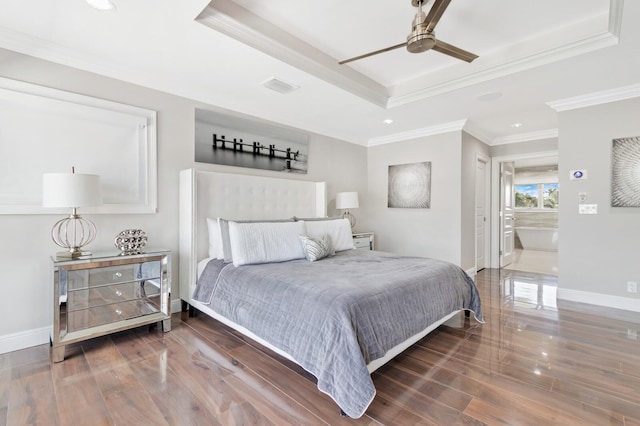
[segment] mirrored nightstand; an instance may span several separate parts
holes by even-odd
[[[117,253],[94,254],[87,258],[68,260],[51,259],[54,291],[54,325],[51,340],[53,362],[64,361],[65,348],[68,344],[139,326],[160,322],[165,333],[171,329],[170,306],[171,278],[171,252],[166,250],[150,251],[128,255]]]
[[[374,250],[374,232],[353,232],[352,235],[354,243],[355,248],[358,249]]]

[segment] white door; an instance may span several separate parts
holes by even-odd
[[[500,267],[508,266],[513,261],[514,253],[514,197],[514,168],[513,163],[501,163],[501,190],[500,199],[501,203],[500,218],[501,231],[500,258]]]
[[[487,198],[486,194],[487,188],[486,182],[487,178],[487,161],[481,158],[477,158],[476,181],[476,212],[475,216],[476,226],[476,271],[480,271],[486,267],[486,260],[487,226],[486,220],[487,216]]]

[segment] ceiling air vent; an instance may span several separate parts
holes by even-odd
[[[292,92],[298,89],[299,87],[275,78],[271,78],[261,83],[263,86],[267,88],[283,94],[287,94]]]

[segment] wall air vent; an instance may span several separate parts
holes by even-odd
[[[300,86],[293,85],[273,77],[268,79],[261,83],[265,87],[267,88],[283,94],[287,94],[299,89]]]

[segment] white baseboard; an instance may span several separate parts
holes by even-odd
[[[174,298],[171,302],[171,313],[177,313],[181,312],[182,308],[181,299],[178,298],[177,300],[175,299]]]
[[[48,326],[42,328],[20,332],[4,336],[0,336],[0,354],[11,352],[42,344],[49,343],[52,330],[52,326]],[[181,299],[171,301],[171,313],[181,312]]]
[[[49,326],[41,328],[12,334],[3,336],[0,336],[0,354],[11,352],[22,349],[47,343],[49,343],[50,335],[53,328]]]
[[[602,294],[569,289],[557,288],[557,298],[570,301],[590,304],[636,312],[640,312],[640,302],[636,299]]]

